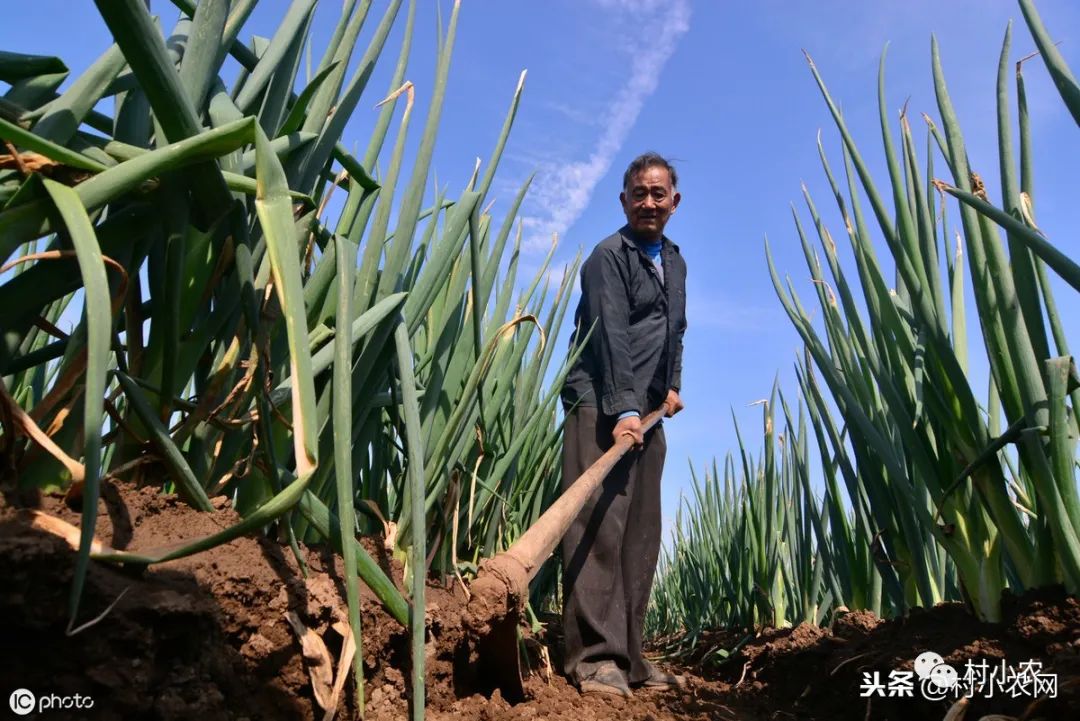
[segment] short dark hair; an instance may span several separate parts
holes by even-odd
[[[624,174],[623,179],[623,190],[627,189],[631,180],[635,175],[649,167],[660,167],[666,169],[669,173],[673,187],[677,187],[678,183],[678,178],[676,170],[669,160],[657,153],[652,151],[648,151],[638,156],[631,161]]]

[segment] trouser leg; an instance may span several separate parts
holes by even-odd
[[[565,650],[564,672],[574,681],[589,675],[599,661],[614,660],[626,669],[626,610],[622,579],[621,553],[628,499],[626,493],[628,463],[624,460],[615,467],[601,486],[588,500],[562,540]],[[611,446],[612,421],[591,407],[578,407],[569,414],[564,429],[563,488],[568,487]]]
[[[641,656],[642,627],[658,553],[660,536],[660,475],[666,450],[662,428],[647,434],[645,446],[639,451],[631,451],[612,471],[573,522],[562,542],[563,568],[565,656],[564,671],[572,679],[581,680],[601,661],[615,661],[633,681],[644,680],[645,669]],[[612,445],[613,419],[599,414],[595,408],[580,407],[569,414],[564,430],[563,487],[568,486]]]
[[[645,446],[638,454],[630,473],[632,491],[627,509],[626,526],[622,551],[622,580],[627,611],[627,652],[630,668],[628,679],[630,683],[640,683],[648,678],[648,668],[642,656],[643,627],[659,553],[662,527],[661,504],[661,477],[666,455],[666,440],[663,427],[657,427],[647,436]]]

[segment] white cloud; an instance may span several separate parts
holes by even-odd
[[[525,246],[530,249],[547,248],[553,233],[564,235],[586,208],[599,181],[607,172],[634,125],[646,100],[655,90],[664,67],[676,48],[680,39],[689,28],[690,8],[688,0],[594,0],[602,7],[621,13],[632,15],[635,22],[643,21],[658,29],[650,45],[636,46],[630,62],[629,78],[607,104],[608,111],[598,118],[596,125],[604,128],[586,159],[550,158],[544,163],[530,192],[529,215],[523,218],[527,233]]]
[[[594,0],[599,6],[607,8],[613,8],[624,11],[641,13],[642,12],[650,13],[668,4],[668,0]]]
[[[550,101],[544,104],[546,108],[563,116],[572,122],[584,126],[600,126],[603,119],[593,112],[586,108],[578,107],[565,103]]]

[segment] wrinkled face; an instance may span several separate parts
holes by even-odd
[[[666,168],[659,166],[648,166],[632,177],[628,186],[619,196],[629,225],[638,235],[651,240],[657,240],[662,237],[665,226],[682,198],[672,185],[670,174]]]

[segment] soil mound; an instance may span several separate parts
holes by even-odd
[[[69,545],[58,536],[29,527],[27,513],[5,502],[0,511],[0,611],[6,620],[0,627],[0,643],[9,659],[0,674],[3,689],[26,688],[37,694],[88,695],[95,700],[92,714],[72,712],[71,718],[234,719],[322,719],[298,635],[285,616],[292,611],[305,629],[322,638],[336,670],[347,613],[341,558],[322,549],[302,548],[306,577],[288,546],[263,538],[245,537],[203,553],[150,567],[141,573],[92,562],[84,593],[80,624],[113,606],[100,621],[71,637],[66,636],[67,604],[75,557]],[[99,506],[97,538],[113,548],[135,550],[167,547],[214,533],[240,520],[223,499],[214,499],[216,511],[202,514],[155,489],[106,484]],[[409,670],[407,632],[385,612],[369,590],[361,584],[364,659],[370,718],[379,719],[378,709],[395,709],[386,718],[402,717]],[[433,649],[442,638],[452,649],[461,599],[438,587],[428,593]],[[436,654],[427,661],[429,689],[453,695],[451,661]],[[41,511],[77,526],[80,514],[57,498],[43,497],[36,505]],[[378,542],[367,538],[367,547],[393,579],[401,577]],[[339,718],[354,718],[352,675],[340,695]]]
[[[828,630],[806,624],[787,629],[770,629],[757,636],[723,664],[705,675],[713,680],[731,683],[732,698],[769,719],[900,720],[917,719],[942,720],[964,692],[937,699],[927,698],[921,691],[915,660],[925,652],[935,652],[963,678],[970,661],[977,669],[984,659],[987,663],[983,691],[970,694],[961,718],[975,721],[993,713],[1020,719],[1080,719],[1080,602],[1058,586],[1004,599],[1002,623],[981,623],[959,603],[941,604],[931,609],[914,609],[907,617],[885,621],[864,610],[840,615]],[[1039,662],[1038,673],[1056,677],[1056,699],[1043,692],[1041,700],[1029,685],[1026,690],[996,683],[1011,677],[1029,660]],[[907,672],[915,685],[910,695],[889,690],[890,679],[902,678]],[[868,683],[875,678],[887,687],[880,694]]]

